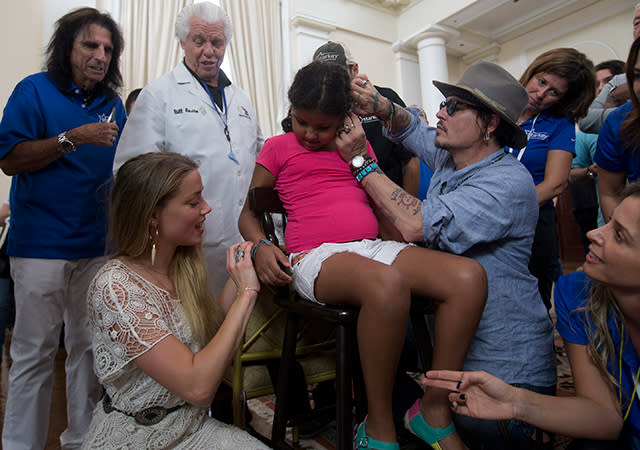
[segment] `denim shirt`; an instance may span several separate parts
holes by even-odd
[[[488,283],[488,299],[477,331],[466,358],[463,370],[484,370],[508,382],[541,386],[550,386],[556,383],[556,372],[553,343],[553,325],[539,294],[536,279],[529,273],[528,266],[538,213],[537,195],[531,175],[521,163],[501,149],[482,160],[457,171],[451,154],[435,145],[436,129],[423,123],[417,115],[417,110],[409,108],[413,120],[405,130],[390,136],[423,160],[434,172],[426,199],[422,203],[424,246],[472,258],[481,264],[487,273]]]

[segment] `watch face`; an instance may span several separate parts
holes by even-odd
[[[74,148],[74,146],[70,141],[66,140],[64,141],[63,141],[59,144],[60,148],[63,153],[69,153],[73,152]]]
[[[364,164],[365,160],[363,156],[359,155],[358,155],[351,159],[351,166],[354,168],[361,168]]]

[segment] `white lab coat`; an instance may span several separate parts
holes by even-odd
[[[203,196],[213,210],[206,218],[203,247],[215,296],[220,292],[227,278],[225,270],[225,253],[227,248],[234,243],[242,240],[237,224],[246,196],[258,153],[265,141],[258,124],[255,111],[247,95],[238,87],[232,84],[224,89],[228,110],[228,124],[232,147],[239,164],[229,158],[229,143],[225,137],[223,124],[208,94],[181,61],[173,70],[147,85],[141,92],[123,130],[114,160],[114,172],[129,158],[139,154],[155,151],[170,151],[183,154],[198,162],[204,189]]]

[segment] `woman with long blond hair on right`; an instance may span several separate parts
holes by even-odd
[[[424,381],[425,385],[452,390],[449,396],[453,412],[483,419],[516,419],[529,423],[545,430],[582,439],[573,443],[570,450],[640,450],[640,407],[638,386],[640,375],[640,270],[640,183],[633,183],[625,188],[609,222],[604,226],[588,233],[591,243],[584,266],[584,273],[594,281],[586,304],[576,296],[555,296],[557,328],[564,340],[575,381],[576,395],[568,397],[558,397],[543,395],[511,386],[485,372],[429,371]]]

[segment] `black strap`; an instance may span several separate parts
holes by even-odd
[[[166,408],[159,406],[150,407],[136,413],[130,413],[119,409],[113,406],[109,395],[105,393],[103,399],[102,398],[104,412],[108,414],[114,411],[124,414],[135,419],[136,423],[147,426],[157,424],[169,414],[181,408],[188,403],[184,403],[170,408]]]

